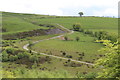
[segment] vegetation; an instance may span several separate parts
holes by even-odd
[[[118,43],[117,44],[118,34],[118,30],[117,32],[118,27],[117,20],[116,18],[94,17],[82,17],[83,13],[80,14],[81,17],[71,17],[65,16],[67,17],[59,16],[53,16],[43,15],[29,14],[13,13],[3,12],[3,26],[0,30],[3,30],[2,35],[3,35],[3,39],[1,44],[2,48],[2,53],[3,77],[6,78],[118,78],[119,76],[119,65],[117,64],[119,56]],[[72,61],[71,59],[88,63],[93,64],[96,62],[96,66],[91,65],[77,62],[76,61]],[[70,32],[56,24],[59,24],[70,30],[74,30],[74,33],[68,33]],[[23,50],[23,46],[29,43],[29,47],[28,45],[29,50],[27,51]],[[62,36],[55,39],[52,39],[48,40],[48,39],[59,35],[63,35]],[[37,43],[33,45],[34,41],[41,41]],[[36,51],[38,53],[33,53],[32,51]],[[43,55],[39,53],[44,53],[47,55]],[[57,58],[50,55],[57,56],[59,57]],[[100,50],[99,52],[97,51]],[[66,58],[68,59],[63,59]]]
[[[118,47],[118,42],[112,43],[110,42],[112,41],[107,40],[105,41],[103,41],[103,43],[105,46],[105,48],[101,49],[100,52],[105,53],[105,57],[102,58],[96,61],[96,63],[97,61],[96,66],[100,66],[103,67],[103,71],[97,74],[99,75],[96,77],[101,78],[120,78],[120,71],[119,66],[120,68],[119,61],[119,56],[120,58]]]
[[[78,37],[76,37],[76,41],[79,41],[81,39]]]
[[[80,31],[81,27],[82,26],[78,23],[77,23],[73,25],[73,30],[76,31]]]
[[[79,17],[82,17],[83,13],[84,12],[81,12],[77,13],[81,16]]]

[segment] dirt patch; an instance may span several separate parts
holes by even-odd
[[[61,29],[55,28],[57,29],[39,29],[25,32],[21,32],[14,34],[3,35],[2,38],[5,40],[9,40],[22,39],[27,37],[38,36],[44,35],[55,34],[65,33],[66,32],[61,30]]]

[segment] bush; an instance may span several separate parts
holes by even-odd
[[[14,49],[12,48],[7,48],[6,51],[7,53],[14,54]]]
[[[25,57],[23,53],[18,53],[17,55],[20,60],[22,58]]]
[[[63,52],[62,55],[65,56],[66,54],[66,52]]]
[[[23,53],[24,57],[28,58],[32,55],[30,53],[26,52]]]
[[[10,54],[9,59],[11,62],[16,60],[14,58],[14,57],[15,56],[11,55]]]
[[[66,35],[64,38],[67,42],[68,38]]]
[[[31,62],[35,62],[36,61],[37,62],[38,61],[38,57],[34,55],[31,55],[29,58],[29,59]]]
[[[68,58],[72,58],[72,55],[67,55],[66,57]]]
[[[76,37],[76,41],[79,41],[81,39],[78,37]]]
[[[14,57],[15,62],[17,59],[18,61],[18,56],[16,54]]]
[[[6,51],[3,51],[2,54],[2,61],[5,61],[3,62],[8,61],[8,55]]]
[[[85,74],[79,73],[77,74],[77,78],[96,78],[97,76],[97,74],[92,72],[91,73]]]
[[[82,26],[78,23],[74,24],[73,25],[73,30],[76,31],[80,31],[81,27]]]

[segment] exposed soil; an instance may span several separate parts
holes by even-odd
[[[45,35],[56,34],[64,33],[66,32],[61,30],[61,29],[56,28],[54,29],[39,29],[25,32],[21,32],[14,34],[3,35],[2,37],[4,40],[8,40],[21,39],[28,37],[37,36]]]

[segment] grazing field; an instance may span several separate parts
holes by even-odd
[[[3,34],[10,34],[20,32],[28,31],[38,29],[49,29],[46,27],[44,27],[32,24],[32,23],[25,21],[24,14],[23,16],[21,15],[22,16],[12,15],[9,13],[5,14],[7,13],[4,14],[3,12],[2,19],[2,25],[3,23],[2,27],[4,30],[3,29]]]
[[[15,13],[3,12],[3,20],[2,35],[7,35],[7,37],[11,37],[9,35],[14,33],[15,36],[19,34],[20,38],[16,37],[12,39],[7,38],[2,40],[2,46],[3,68],[2,68],[4,72],[3,75],[4,78],[35,78],[95,78],[98,74],[103,68],[99,66],[98,67],[94,66],[96,60],[103,58],[106,54],[102,52],[99,52],[99,50],[106,47],[101,43],[103,42],[96,42],[96,40],[109,39],[110,40],[116,41],[116,40],[118,33],[118,25],[117,18],[95,17],[73,17],[53,16],[45,15],[27,14]],[[84,29],[84,31],[78,31],[74,30],[73,25],[73,24],[78,23],[80,24],[80,28]],[[39,35],[39,33],[43,30],[47,30],[45,35]],[[28,51],[23,48],[26,44],[28,44],[27,48],[29,49]],[[41,41],[34,44],[32,44],[36,41],[39,41],[40,39]],[[55,37],[57,36],[57,38],[51,39],[49,38]],[[82,63],[76,61],[80,61],[86,62]],[[36,31],[34,30],[39,30],[37,29],[41,29],[40,31]],[[75,31],[74,32],[70,34],[71,31]],[[101,31],[105,31],[105,33],[103,32],[99,32]],[[43,53],[47,55],[39,54]],[[93,65],[85,64],[89,63]],[[115,37],[116,38],[111,38],[111,37]],[[64,27],[60,27],[60,25],[62,26]],[[52,57],[52,56],[56,56],[56,57]],[[62,57],[60,58],[56,58],[58,57]],[[75,61],[71,61],[73,60],[77,60]],[[86,32],[88,31],[89,33]],[[96,32],[97,34],[94,33]]]
[[[50,23],[58,23],[69,29],[72,29],[72,25],[76,23],[80,23],[82,28],[86,29],[87,30],[91,30],[96,31],[103,30],[108,32],[117,34],[118,32],[118,19],[116,18],[112,18],[98,17],[70,17],[66,18],[68,17],[64,17],[62,18],[54,18],[48,19],[50,18],[40,19],[32,19],[34,20],[31,19],[30,21],[35,21],[40,24],[41,23],[45,23],[43,24]]]
[[[64,51],[66,54],[67,55],[71,55],[73,59],[78,59],[79,56],[81,55],[78,55],[84,53],[85,56],[84,57],[82,60],[85,61],[93,61],[93,59],[97,59],[99,57],[100,53],[98,51],[102,46],[103,48],[102,44],[98,43],[95,43],[94,40],[96,38],[92,37],[91,37],[87,35],[81,34],[83,33],[75,32],[76,33],[67,36],[66,34],[66,36],[72,40],[67,41],[59,39],[49,40],[41,42],[38,43],[33,46],[32,45],[32,49],[38,52],[41,52],[50,54],[50,53],[54,55],[61,56],[63,56]],[[78,41],[75,40],[76,35],[77,36],[80,37],[80,40]]]

